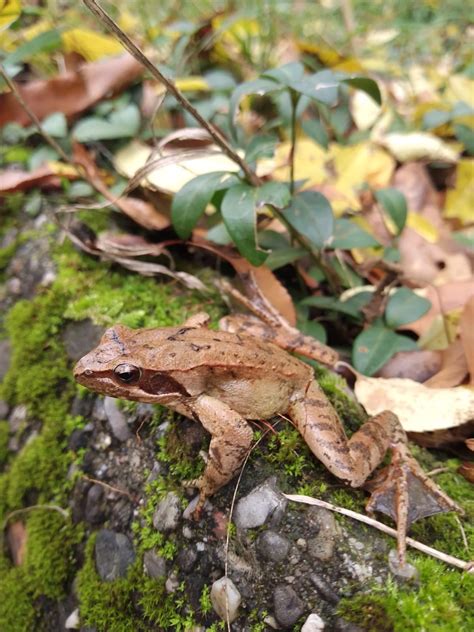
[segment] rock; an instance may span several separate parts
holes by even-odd
[[[17,433],[25,422],[27,417],[27,409],[25,405],[19,405],[14,407],[8,419],[9,425],[10,433],[13,434]]]
[[[0,342],[0,382],[4,380],[5,375],[6,375],[10,365],[11,351],[11,345],[9,339],[2,339]]]
[[[274,614],[278,623],[284,627],[289,627],[294,625],[297,621],[305,612],[305,606],[292,587],[285,585],[280,585],[275,588],[273,595],[274,609]]]
[[[334,552],[337,533],[337,526],[333,514],[328,510],[316,507],[311,507],[307,510],[308,522],[317,529],[317,535],[312,538],[308,538],[307,543],[307,549],[309,554],[314,558],[322,561],[326,561],[330,560]]]
[[[187,573],[191,571],[194,566],[196,562],[198,557],[197,553],[195,549],[190,547],[186,547],[181,550],[178,555],[176,559],[177,563],[181,570]]]
[[[103,581],[112,581],[126,575],[128,567],[135,561],[135,553],[132,544],[126,535],[106,529],[103,529],[98,532],[95,547],[95,557],[97,572]]]
[[[81,416],[87,419],[91,414],[93,406],[95,400],[95,396],[91,393],[82,393],[75,396],[71,406],[71,416]]]
[[[401,566],[398,557],[398,553],[396,549],[390,549],[388,557],[389,568],[392,574],[399,580],[403,582],[410,582],[417,583],[419,579],[419,573],[417,569],[412,565],[407,563],[403,566]]]
[[[228,619],[231,624],[238,616],[238,611],[241,601],[241,595],[231,579],[223,577],[213,583],[210,593],[210,597],[214,610],[219,617],[224,620]]]
[[[62,334],[63,341],[68,358],[75,362],[81,358],[93,348],[96,347],[102,335],[104,328],[96,325],[89,319],[76,322],[74,321],[67,324]]]
[[[290,541],[286,537],[282,536],[276,532],[268,530],[260,534],[256,542],[256,549],[258,554],[265,559],[272,562],[281,562],[286,558],[289,552],[291,545]]]
[[[4,400],[0,399],[0,420],[4,420],[7,416],[9,411],[9,407],[7,403]],[[0,376],[0,382],[2,378]]]
[[[309,615],[302,627],[300,632],[319,632],[325,628],[325,624],[319,615],[313,613]]]
[[[272,477],[254,489],[249,494],[238,501],[234,514],[234,521],[237,527],[246,529],[258,527],[270,520],[273,524],[277,524],[281,518],[286,508],[287,501],[275,487],[276,479]]]
[[[104,410],[111,428],[113,435],[120,441],[125,441],[133,436],[128,427],[126,418],[123,412],[119,408],[116,399],[108,396],[104,398]]]
[[[334,632],[364,632],[364,629],[351,622],[339,617],[336,620],[334,624]]]
[[[104,490],[102,486],[98,484],[94,484],[89,489],[87,493],[84,520],[90,524],[98,524],[102,522],[104,518],[104,505],[103,501],[104,497]]]
[[[166,560],[162,557],[157,554],[155,550],[152,549],[145,552],[143,558],[144,566],[145,570],[150,577],[157,579],[165,577],[167,572],[166,565]]]
[[[115,503],[112,510],[112,514],[117,525],[120,525],[121,528],[126,529],[129,523],[132,516],[133,508],[131,503],[126,497],[122,497]]]
[[[178,526],[182,511],[179,497],[173,492],[169,492],[158,505],[153,516],[153,526],[159,531],[165,533],[175,530]]]
[[[165,589],[168,594],[171,594],[175,592],[178,588],[180,584],[177,574],[174,572],[170,574],[165,583]]]
[[[92,417],[97,421],[106,421],[107,417],[104,406],[104,402],[101,397],[97,397],[95,400],[92,411]]]
[[[65,622],[65,629],[79,629],[80,627],[79,616],[79,610],[77,607],[67,618]]]
[[[326,580],[316,573],[311,573],[310,577],[311,581],[318,591],[321,596],[328,602],[333,604],[337,604],[340,600],[337,594],[333,591],[331,587]]]
[[[89,439],[91,433],[84,428],[75,428],[72,432],[68,440],[68,446],[72,451],[76,452],[80,449],[87,448]]]

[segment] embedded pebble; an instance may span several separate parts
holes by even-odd
[[[3,380],[8,370],[10,365],[11,351],[11,345],[9,339],[0,340],[0,381],[4,381]]]
[[[401,567],[398,556],[398,552],[396,549],[392,549],[389,551],[388,560],[389,568],[392,574],[398,579],[407,582],[412,582],[416,583],[419,579],[419,573],[417,569],[411,564],[407,563]]]
[[[307,549],[309,554],[314,558],[323,561],[328,561],[333,556],[336,541],[337,527],[333,514],[325,509],[314,507],[310,507],[307,512],[308,521],[316,528],[317,534],[313,537],[307,539]]]
[[[104,329],[104,328],[96,325],[89,319],[85,319],[81,321],[74,321],[67,323],[62,334],[62,338],[68,358],[73,361],[77,361],[98,344]]]
[[[268,530],[260,534],[256,542],[257,552],[259,554],[266,559],[273,562],[281,562],[286,558],[289,552],[291,545],[290,541],[285,537],[271,530]]]
[[[311,581],[316,588],[318,592],[324,599],[330,603],[335,604],[339,603],[339,597],[334,591],[326,580],[318,574],[314,572],[310,576]]]
[[[238,501],[234,514],[234,521],[237,527],[247,529],[261,526],[270,520],[274,524],[278,523],[284,513],[287,503],[286,499],[282,495],[275,487],[276,479],[272,477],[254,489],[249,494]]]
[[[26,420],[27,416],[27,409],[25,405],[19,405],[14,407],[8,419],[9,425],[10,433],[15,434],[22,426]]]
[[[171,594],[175,592],[178,588],[180,583],[178,579],[178,577],[176,573],[172,573],[167,579],[165,583],[165,588],[168,594]]]
[[[128,567],[135,561],[135,554],[132,543],[126,535],[106,529],[103,529],[98,532],[95,544],[95,557],[97,572],[103,581],[112,581],[126,575]]]
[[[319,615],[314,613],[309,615],[302,627],[300,632],[319,632],[325,628],[325,624]]]
[[[196,562],[198,557],[197,553],[195,549],[190,547],[184,547],[178,554],[176,559],[177,563],[181,570],[185,572],[191,571],[194,566]]]
[[[222,578],[214,582],[211,588],[210,596],[213,607],[218,616],[224,620],[228,619],[231,624],[238,616],[238,611],[241,601],[241,596],[238,590],[232,580],[223,576]]]
[[[67,618],[64,625],[65,629],[80,629],[79,610],[77,607]]]
[[[175,530],[179,523],[182,511],[181,506],[181,501],[175,492],[169,492],[158,504],[153,517],[153,526],[159,531],[165,533]]]
[[[89,489],[87,493],[85,510],[84,513],[84,517],[85,521],[91,524],[97,524],[103,521],[104,517],[104,489],[102,485],[94,484]]]
[[[8,415],[9,409],[8,405],[4,400],[0,399],[0,420],[6,419],[7,415]],[[0,382],[1,380],[1,375],[0,377]]]
[[[166,560],[162,557],[157,554],[156,551],[152,549],[145,552],[143,558],[144,568],[147,574],[151,577],[156,579],[161,578],[166,576],[167,569],[166,568]]]
[[[274,609],[274,614],[276,619],[279,624],[285,627],[289,627],[295,624],[298,619],[304,614],[305,606],[292,587],[285,585],[280,585],[275,588],[273,595]]]
[[[128,427],[126,418],[124,414],[118,406],[116,399],[108,396],[104,398],[104,410],[111,429],[114,436],[120,441],[125,441],[133,436]]]

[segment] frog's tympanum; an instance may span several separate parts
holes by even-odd
[[[179,327],[133,330],[118,324],[106,331],[98,346],[77,363],[73,374],[78,382],[99,393],[129,400],[162,404],[194,420],[199,420],[211,435],[208,460],[202,477],[188,484],[200,489],[197,514],[206,500],[233,477],[241,465],[251,446],[252,432],[247,420],[266,419],[278,414],[289,416],[314,454],[334,475],[356,487],[361,486],[381,461],[389,447],[393,450],[392,463],[387,474],[374,490],[368,509],[383,511],[396,520],[398,525],[400,562],[404,562],[406,528],[416,519],[443,511],[460,509],[424,473],[408,452],[405,434],[396,416],[387,411],[369,419],[351,438],[347,438],[337,414],[316,381],[311,367],[267,340],[260,340],[246,333],[242,320],[233,328],[228,318],[223,322],[227,331],[208,330],[206,314],[197,314]],[[309,338],[313,357],[318,354],[323,362],[334,361],[334,351]],[[287,347],[301,352],[306,337],[300,335],[297,340],[289,340]]]

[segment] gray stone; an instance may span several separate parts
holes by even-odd
[[[311,581],[318,591],[318,592],[324,599],[330,603],[335,604],[339,603],[339,597],[334,591],[325,579],[316,573],[311,573],[310,577]]]
[[[119,524],[121,528],[126,529],[129,523],[132,516],[133,508],[131,502],[126,498],[122,497],[115,503],[113,507],[112,514],[117,524]]]
[[[104,398],[104,410],[113,434],[119,441],[125,441],[133,436],[128,427],[126,418],[123,412],[119,408],[116,399],[108,396]]]
[[[312,538],[308,538],[307,543],[307,549],[309,554],[314,558],[323,561],[329,561],[333,555],[336,541],[337,531],[337,526],[333,514],[329,511],[322,508],[312,507],[307,510],[308,523],[314,526],[318,533]]]
[[[9,411],[9,407],[7,403],[4,400],[0,399],[0,420],[4,420],[7,416]],[[1,382],[1,377],[0,380]]]
[[[238,611],[241,601],[241,596],[238,590],[232,580],[225,577],[223,577],[214,582],[211,588],[210,596],[213,607],[217,615],[224,620],[228,620],[231,624],[238,616]]]
[[[258,527],[269,521],[273,524],[277,524],[283,515],[287,504],[286,500],[282,495],[275,487],[276,479],[272,477],[259,486],[254,489],[249,494],[238,501],[234,514],[234,521],[237,527],[246,529]]]
[[[93,418],[97,421],[106,421],[107,417],[104,406],[104,400],[98,396],[95,401],[93,406],[92,413]]]
[[[80,629],[79,610],[77,607],[67,618],[65,622],[64,626],[66,630],[71,629]]]
[[[2,339],[0,342],[0,382],[3,380],[8,370],[10,365],[11,353],[11,345],[9,339]]]
[[[166,560],[162,557],[157,554],[154,550],[149,550],[144,553],[143,561],[145,570],[150,577],[157,579],[165,577],[167,572],[166,565]]]
[[[277,562],[283,561],[288,555],[291,545],[290,541],[285,537],[271,530],[268,530],[260,534],[256,542],[256,547],[257,553],[268,561]]]
[[[158,505],[153,516],[153,525],[158,531],[166,533],[175,530],[179,523],[182,512],[180,498],[173,492],[169,492]]]
[[[274,614],[279,624],[285,627],[293,626],[304,613],[305,611],[305,605],[291,586],[284,585],[280,585],[275,588],[273,595],[274,609]]]
[[[308,617],[302,627],[300,632],[319,632],[324,630],[325,626],[324,622],[318,614],[312,613]]]
[[[388,556],[389,568],[391,572],[395,577],[398,581],[404,582],[417,583],[419,579],[419,573],[417,569],[413,565],[406,563],[402,566],[399,561],[397,549],[391,549]]]
[[[98,484],[94,484],[89,489],[87,493],[85,511],[84,515],[85,521],[91,524],[98,524],[102,522],[104,517],[104,505],[103,501],[104,497],[104,490],[102,486]]]
[[[179,553],[176,559],[177,563],[181,570],[187,573],[191,571],[194,566],[196,562],[198,557],[197,553],[195,549],[190,547],[184,547]]]
[[[135,554],[132,543],[126,535],[105,529],[98,531],[95,547],[95,559],[97,571],[103,581],[112,581],[126,575],[128,567],[135,561]]]
[[[81,321],[68,323],[64,329],[62,336],[66,352],[70,360],[77,361],[81,358],[93,348],[96,347],[105,328],[95,325],[89,318]]]
[[[10,432],[14,434],[19,431],[25,422],[27,418],[27,409],[25,405],[18,405],[12,410],[8,419]]]

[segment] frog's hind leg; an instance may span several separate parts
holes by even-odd
[[[291,404],[289,413],[313,453],[335,476],[349,481],[353,487],[362,486],[367,478],[380,463],[389,447],[393,453],[392,463],[385,470],[383,481],[378,477],[369,484],[373,495],[367,506],[368,511],[376,510],[387,514],[397,522],[399,560],[402,565],[405,561],[406,531],[414,520],[437,513],[461,509],[428,478],[414,458],[409,454],[406,435],[396,415],[387,410],[371,418],[348,440],[338,417],[319,385],[313,381],[309,387],[304,398]]]
[[[215,398],[205,395],[201,395],[192,402],[191,407],[193,413],[211,435],[211,440],[209,448],[209,455],[204,472],[197,480],[184,482],[186,486],[199,488],[199,499],[193,516],[198,517],[207,498],[213,494],[232,479],[242,464],[250,448],[253,435],[252,430],[246,420],[226,404]]]

